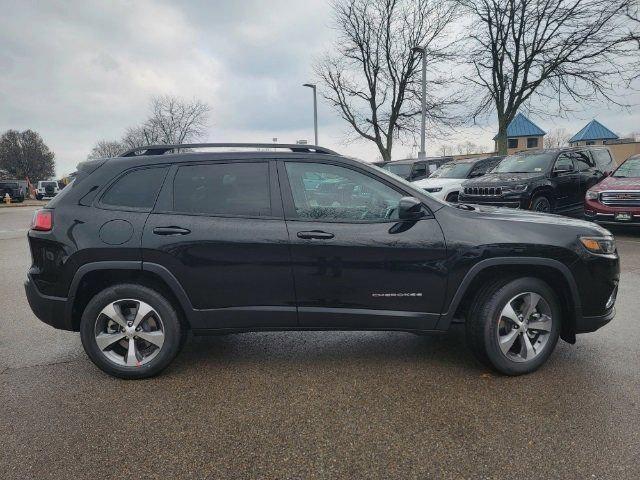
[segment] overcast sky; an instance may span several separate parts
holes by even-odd
[[[38,131],[56,154],[58,175],[73,171],[77,163],[85,159],[93,144],[100,139],[119,139],[127,127],[141,122],[146,117],[150,96],[162,94],[171,94],[187,98],[196,97],[207,102],[212,110],[207,141],[243,141],[270,142],[275,136],[282,142],[294,142],[298,139],[313,139],[312,93],[301,84],[312,80],[312,61],[330,47],[335,34],[331,27],[331,12],[327,0],[197,0],[186,2],[153,0],[119,1],[0,1],[0,130],[30,128]],[[621,135],[640,128],[640,110],[624,111],[599,103],[572,115],[567,119],[532,118],[546,131],[561,126],[574,133],[594,116]],[[320,144],[372,162],[379,157],[376,146],[364,142],[344,144],[346,125],[324,104],[320,101]],[[468,139],[490,147],[496,124],[491,117],[484,125],[459,131],[446,140],[428,138],[428,153],[435,154],[442,143],[456,144]],[[394,158],[402,158],[411,152],[411,144],[394,149]],[[640,97],[629,93],[629,98],[640,104]]]

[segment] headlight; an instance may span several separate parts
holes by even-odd
[[[598,198],[598,193],[590,190],[586,192],[586,199],[589,200],[597,200]]]
[[[425,188],[425,192],[426,191],[429,193],[433,193],[440,192],[442,189],[442,187],[431,187],[429,188]]]
[[[615,253],[616,249],[615,242],[613,237],[608,236],[606,237],[580,237],[580,241],[582,244],[589,252],[597,254],[611,254]]]
[[[505,187],[503,188],[503,192],[510,193],[521,193],[526,191],[528,187],[528,184],[522,184],[518,185]]]

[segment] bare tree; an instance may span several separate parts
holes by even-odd
[[[114,140],[101,140],[96,143],[87,157],[88,160],[103,158],[111,158],[116,157],[125,150],[125,148],[122,143]]]
[[[42,138],[37,132],[30,130],[19,132],[15,130],[9,130],[0,135],[0,168],[13,178],[26,179],[33,183],[53,177],[55,173],[55,155],[44,142]]]
[[[126,148],[133,148],[145,145],[156,144],[179,144],[194,141],[205,135],[208,124],[208,116],[210,109],[207,104],[196,99],[189,101],[170,96],[152,97],[151,104],[151,115],[142,125],[128,128],[121,142]]]
[[[455,0],[464,7],[470,19],[468,57],[473,73],[466,77],[470,83],[479,87],[484,92],[473,117],[494,109],[498,118],[498,151],[504,155],[507,150],[507,127],[520,108],[526,104],[529,109],[541,113],[547,113],[553,101],[560,111],[568,108],[570,102],[583,102],[599,97],[615,102],[612,93],[625,67],[625,56],[632,48],[624,15],[631,0]]]
[[[457,149],[458,154],[467,154],[483,153],[483,147],[472,142],[466,141],[456,146],[456,151]]]
[[[439,148],[439,152],[442,157],[444,157],[449,156],[453,154],[453,147],[450,145],[445,144],[441,144]]]
[[[562,147],[568,145],[569,140],[572,136],[563,128],[557,128],[552,131],[547,133],[544,138],[544,148],[553,148]]]
[[[394,141],[404,136],[412,136],[417,130],[417,116],[419,108],[420,55],[411,48],[418,46],[425,47],[428,64],[428,119],[433,127],[450,124],[454,119],[448,109],[459,103],[459,99],[447,91],[446,77],[439,69],[451,54],[451,47],[446,41],[446,32],[456,17],[454,4],[437,0],[338,0],[333,4],[338,39],[334,47],[314,68],[324,88],[323,96],[339,113],[355,132],[355,139],[360,137],[375,143],[383,160],[390,160]]]

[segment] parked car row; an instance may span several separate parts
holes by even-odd
[[[539,150],[518,153],[507,157],[492,157],[468,159],[448,162],[426,179],[415,182],[416,186],[444,201],[524,209],[550,213],[577,213],[583,209],[587,219],[603,223],[640,224],[640,155],[633,156],[616,169],[609,150],[605,147],[590,146]]]

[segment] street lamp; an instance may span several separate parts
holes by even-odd
[[[305,87],[308,87],[313,89],[314,111],[314,125],[315,141],[315,145],[318,145],[318,131],[317,108],[317,93],[316,84],[307,83],[302,85]]]
[[[426,117],[426,47],[413,47],[412,50],[414,52],[419,52],[422,56],[422,97],[421,101],[422,105],[421,122],[421,148],[417,158],[422,159],[426,158],[425,143]]]

